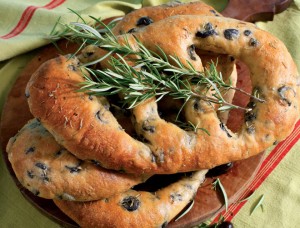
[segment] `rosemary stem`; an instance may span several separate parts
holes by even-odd
[[[247,112],[248,112],[252,110],[251,108],[246,108],[239,106],[234,105],[225,101],[220,102],[219,100],[214,98],[203,95],[197,94],[195,93],[194,92],[192,96],[197,97],[205,101],[212,102],[218,104],[226,105],[231,106],[235,107],[234,108],[243,110]]]
[[[262,103],[266,102],[265,101],[265,100],[252,95],[252,94],[249,93],[239,88],[230,86],[229,88],[235,90],[248,96]]]
[[[188,70],[183,68],[177,67],[173,65],[168,62],[158,58],[154,57],[149,59],[152,60],[154,62],[159,63],[163,65],[168,68],[180,71],[186,75],[188,76],[189,75],[195,75],[193,74]]]

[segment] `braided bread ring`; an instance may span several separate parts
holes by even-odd
[[[103,198],[110,197],[115,194],[126,191],[136,184],[145,181],[146,178],[133,176],[128,174],[123,174],[109,170],[109,171],[88,162],[80,160],[56,143],[52,135],[34,118],[26,124],[19,132],[16,136],[11,138],[7,146],[8,157],[16,175],[21,184],[37,196],[49,199],[59,199],[75,201],[84,201],[97,200]]]
[[[102,189],[94,194],[79,193],[79,198],[74,189],[74,183],[76,188],[80,187],[94,190],[96,188],[87,185],[94,185],[100,187],[103,186],[92,178],[90,178],[94,173],[101,174],[101,169],[98,169],[89,164],[85,168],[86,164],[77,159],[64,149],[58,149],[59,145],[54,140],[50,134],[36,121],[30,121],[20,132],[17,137],[18,140],[12,139],[13,143],[10,143],[8,152],[12,158],[11,162],[14,166],[17,176],[22,184],[38,196],[45,198],[57,198],[69,200],[80,201],[96,200],[100,198],[108,197],[116,193],[124,191],[127,183],[129,189],[133,185],[143,181],[142,179],[135,178],[134,184],[128,183],[128,179],[132,180],[131,176],[125,177],[122,185],[120,179],[117,182],[119,183],[118,188],[111,186],[107,188],[115,190],[107,192]],[[165,5],[156,7],[148,7],[137,10],[124,18],[118,25],[122,27],[131,26],[127,19],[133,17],[130,21],[134,21],[139,14],[148,15],[156,21],[160,20],[171,15],[178,14],[217,14],[212,8],[202,3],[199,2],[190,4]],[[234,63],[228,56],[223,55],[218,58],[218,69],[222,74],[225,79],[230,76]],[[35,158],[39,159],[39,163],[47,165],[51,163],[51,173],[41,178],[33,178],[33,172],[31,168],[38,170],[33,163]],[[82,169],[87,170],[85,179],[93,183],[82,183],[73,179],[83,178]],[[20,151],[24,151],[29,148],[34,149],[34,155],[28,157],[26,153],[20,153]],[[52,155],[58,152],[65,152],[64,158]],[[54,173],[58,173],[57,166],[52,164],[59,164],[62,172],[57,175]],[[206,63],[210,62],[212,57],[207,56]],[[91,58],[89,47],[86,49],[89,53],[86,57]],[[24,141],[30,143],[31,146],[24,144],[23,139],[29,139]],[[22,163],[22,166],[16,165],[21,161],[31,161]],[[107,180],[105,186],[109,185],[108,179],[104,177],[103,180]],[[67,190],[62,188],[67,182]],[[33,131],[31,126],[38,126]],[[45,148],[49,143],[52,147]],[[231,81],[237,78],[236,76],[231,78]],[[81,174],[75,175],[76,172],[81,172]],[[70,173],[66,172],[66,169],[69,169]],[[230,102],[229,98],[224,98]],[[224,96],[232,97],[227,94]],[[73,170],[69,168],[74,167]],[[224,112],[219,115],[225,114]],[[31,170],[31,172],[26,171]]]
[[[186,205],[192,200],[196,193],[199,186],[203,181],[205,176],[206,170],[196,172],[190,177],[186,177],[154,193],[130,190],[124,193],[119,194],[110,198],[91,202],[75,202],[54,200],[54,202],[62,211],[76,222],[82,227],[94,227],[92,228],[104,227],[164,227],[179,213],[183,210]]]
[[[81,159],[92,159],[100,161],[102,166],[114,169],[121,169],[131,173],[170,173],[209,168],[232,161],[243,159],[256,154],[271,146],[275,140],[280,141],[290,134],[299,115],[299,86],[297,80],[298,73],[295,65],[290,55],[282,42],[251,24],[225,18],[194,16],[174,16],[149,25],[133,35],[154,52],[157,44],[169,55],[177,55],[184,64],[189,57],[187,51],[189,46],[194,45],[198,48],[224,54],[229,54],[245,62],[251,70],[252,87],[257,89],[266,102],[254,103],[253,112],[254,118],[246,118],[246,122],[237,134],[232,133],[220,122],[212,108],[202,101],[191,99],[185,110],[187,120],[208,130],[212,134],[208,136],[200,130],[196,133],[183,131],[176,126],[161,119],[158,114],[155,99],[149,100],[133,110],[137,130],[151,143],[145,144],[132,138],[119,128],[118,123],[102,103],[89,104],[87,95],[75,92],[77,83],[83,81],[82,77],[74,65],[74,60],[66,62],[63,57],[49,62],[39,69],[28,84],[29,104],[31,111],[35,116],[40,118],[45,127],[54,133],[57,140]],[[203,33],[208,23],[214,31],[208,36],[203,37]],[[198,56],[193,62],[196,69],[203,68]],[[134,45],[135,39],[132,35],[128,35],[128,40]],[[48,95],[55,90],[55,99]],[[167,37],[171,42],[160,42]],[[86,120],[81,128],[80,119]]]

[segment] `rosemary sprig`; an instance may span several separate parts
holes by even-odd
[[[222,184],[219,178],[218,178],[212,183],[213,185],[213,189],[215,190],[219,190],[216,188],[219,188],[220,189],[224,200],[225,205],[225,209],[227,212],[228,208],[228,199],[225,189]]]
[[[122,56],[117,54],[118,58],[119,59],[112,57],[110,63],[112,69],[96,70],[86,68],[96,79],[96,82],[86,78],[87,80],[82,84],[81,91],[86,91],[90,94],[104,96],[112,94],[120,93],[124,94],[124,103],[129,105],[129,108],[132,108],[149,98],[153,97],[157,97],[157,102],[166,95],[169,95],[176,99],[182,99],[187,101],[192,97],[196,97],[209,102],[230,106],[230,108],[237,108],[237,107],[226,102],[221,95],[220,91],[216,88],[217,91],[210,97],[200,92],[197,87],[204,86],[211,88],[213,83],[207,78],[202,81],[198,80],[196,84],[190,81],[194,78],[192,78],[182,72],[174,72],[171,76],[165,73],[175,69],[169,68],[162,69],[163,67],[151,63],[143,62],[142,70],[129,65]]]
[[[250,212],[250,215],[252,215],[252,214],[257,208],[262,207],[263,210],[263,205],[262,204],[264,200],[264,195],[261,195],[258,200],[257,200],[255,204],[252,208]]]
[[[185,104],[188,100],[194,97],[201,99],[210,103],[220,104],[219,111],[224,111],[236,108],[251,112],[251,109],[234,105],[225,101],[221,92],[232,89],[244,93],[261,102],[262,100],[224,82],[222,75],[217,72],[216,67],[212,62],[211,67],[204,72],[198,72],[188,60],[185,66],[177,56],[167,56],[162,49],[158,47],[159,53],[155,53],[147,49],[142,43],[137,40],[138,48],[133,48],[126,39],[124,44],[119,44],[117,38],[111,31],[111,24],[106,25],[96,18],[91,17],[95,22],[91,27],[77,14],[83,23],[75,22],[68,25],[62,25],[66,28],[61,32],[57,32],[53,30],[50,37],[53,39],[66,38],[70,40],[79,40],[82,44],[78,51],[86,45],[93,44],[109,52],[100,59],[84,65],[87,71],[93,75],[94,80],[87,76],[85,82],[82,83],[80,90],[94,95],[103,96],[113,95],[118,93],[123,95],[124,99],[124,104],[131,108],[152,97],[157,97],[157,101],[167,95],[171,96],[175,99],[183,99]],[[110,56],[110,69],[92,69],[87,67],[101,61]],[[132,55],[136,57],[134,66],[129,65],[125,59]],[[100,31],[106,31],[105,35],[101,35]],[[117,58],[111,56],[113,53]],[[101,30],[98,29],[101,25]]]
[[[216,66],[212,63],[209,71],[206,71],[206,74],[196,71],[191,64],[187,67],[177,58],[170,56],[177,65],[172,65],[168,60],[148,50],[138,41],[139,51],[134,51],[127,43],[124,47],[117,43],[113,44],[98,45],[106,49],[111,53],[116,53],[117,58],[111,57],[110,63],[111,69],[95,70],[88,68],[88,71],[96,78],[97,82],[92,81],[88,79],[82,85],[81,91],[87,91],[92,95],[106,96],[110,94],[120,93],[124,94],[124,103],[128,104],[129,108],[132,108],[149,98],[157,96],[157,102],[166,95],[170,95],[175,99],[183,99],[186,103],[191,97],[196,97],[205,101],[221,105],[219,110],[223,111],[235,108],[243,109],[250,112],[250,109],[237,106],[226,102],[222,96],[220,90],[227,90],[232,88],[224,82],[220,74],[216,70]],[[139,56],[135,66],[130,66],[124,58],[120,54],[128,55],[133,54]],[[212,96],[207,95],[208,91],[213,91]],[[206,89],[202,93],[200,87]],[[114,42],[111,37],[109,42]],[[161,50],[163,56],[166,54]]]

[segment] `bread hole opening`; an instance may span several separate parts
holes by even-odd
[[[182,107],[184,103],[184,100],[182,99],[174,99],[173,97],[169,96],[165,96],[157,103],[158,107],[158,112],[160,117],[165,120],[169,122],[173,123],[180,126],[181,125],[177,123],[183,122],[185,121],[184,117],[183,112],[179,112]]]
[[[226,84],[230,84],[235,87],[247,93],[252,94],[252,88],[250,76],[250,71],[246,64],[230,55],[214,53],[213,52],[196,49],[195,51],[197,55],[201,58],[202,64],[205,68],[209,68],[212,61],[216,66],[217,70],[222,73],[223,80]],[[245,120],[245,110],[235,108],[225,112],[218,112],[218,116],[221,122],[223,122],[226,126],[229,129],[233,132],[238,132]],[[236,90],[232,99],[232,93],[230,96],[230,91],[234,92],[234,90],[228,90],[228,92],[224,94],[223,98],[230,103],[239,107],[246,108],[250,100],[250,96]]]
[[[149,178],[146,182],[142,183],[139,184],[133,187],[133,190],[140,191],[142,191],[155,192],[172,184],[176,182],[185,177],[189,177],[191,176],[193,172],[185,172],[187,173],[182,173],[158,175],[154,175]],[[231,162],[223,165],[221,165],[209,170],[210,171],[206,174],[206,178],[215,178],[230,172],[234,165],[235,164]]]
[[[145,182],[137,185],[133,187],[134,190],[139,191],[143,191],[154,192],[166,187],[173,183],[174,183],[187,176],[191,176],[192,172],[189,172],[185,173],[181,173],[161,175],[155,175],[151,177]]]
[[[131,120],[132,116],[131,110],[124,107],[119,96],[120,95],[110,95],[112,96],[107,96],[107,100],[109,101],[110,105],[109,111],[112,112],[112,113],[117,120],[118,122],[125,131],[126,133],[135,138],[136,136],[135,130]]]
[[[238,74],[236,87],[243,90],[244,91],[251,94],[252,92],[252,86],[250,76],[250,71],[248,67],[241,61],[236,59],[237,76]],[[233,109],[229,111],[228,121],[226,125],[231,131],[236,132],[239,130],[244,122],[245,116],[245,111],[240,109]],[[248,104],[251,98],[247,95],[239,92],[235,92],[232,103],[235,105],[242,107],[247,107]]]

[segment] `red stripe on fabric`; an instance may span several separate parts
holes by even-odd
[[[290,150],[297,142],[300,136],[300,119],[296,124],[294,129],[292,133],[287,138],[287,139],[277,145],[263,162],[255,178],[251,182],[251,183],[237,201],[244,199],[257,189],[269,175],[277,166],[280,162]],[[221,215],[223,216],[226,221],[231,221],[234,217],[245,204],[247,201],[239,203],[230,205],[227,212],[223,211],[216,216],[212,223],[216,223]]]
[[[273,164],[270,165],[268,162],[265,162],[264,165],[267,165],[271,168],[266,170],[265,167],[262,166],[258,173],[261,173],[265,168],[264,176],[261,178],[255,178],[252,182],[251,184],[244,193],[237,201],[242,199],[250,195],[253,191],[257,189],[266,178],[288,152],[299,139],[300,131],[300,126],[299,128],[300,121],[299,121],[296,126],[297,127],[291,135],[291,136],[287,138],[284,142],[278,145],[272,152],[275,152],[272,154],[280,154],[279,159],[274,160]],[[233,218],[246,202],[242,202],[244,203],[236,204],[232,204],[227,212],[222,211],[222,214],[226,220],[230,220],[229,221]],[[217,216],[213,222],[217,221],[219,216]],[[269,159],[270,157],[271,153],[268,157]]]
[[[293,136],[288,140],[287,145],[282,147],[278,152],[280,155],[271,165],[270,164],[268,169],[265,169],[265,172],[261,171],[258,172],[263,172],[263,176],[262,174],[260,178],[254,180],[251,184],[251,185],[239,200],[245,198],[257,189],[269,175],[277,166],[280,162],[290,150],[296,143],[299,139],[300,133],[300,127],[298,127],[297,130]],[[229,220],[233,219],[233,218],[244,205],[246,201],[239,204],[234,205],[229,209],[230,213],[226,213],[226,219]]]
[[[65,2],[65,0],[52,0],[52,1],[45,5],[40,7],[36,6],[30,6],[26,8],[22,14],[20,19],[16,26],[7,34],[0,37],[0,38],[4,39],[8,39],[18,35],[19,34],[26,28],[30,21],[35,11],[40,8],[49,9],[49,10],[55,8]]]
[[[269,155],[263,162],[257,174],[253,180],[252,179],[252,183],[256,182],[258,180],[265,174],[266,170],[270,168],[276,161],[279,162],[283,157],[281,156],[283,156],[282,152],[285,152],[282,150],[284,150],[291,144],[289,144],[292,139],[294,138],[293,136],[297,137],[297,133],[300,129],[300,121],[298,121],[293,131],[289,137],[284,141],[278,144],[272,151]]]

